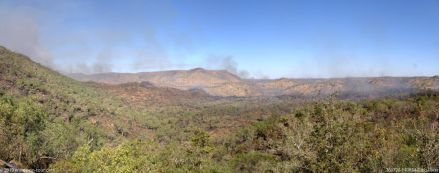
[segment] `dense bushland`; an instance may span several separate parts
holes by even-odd
[[[0,47],[0,159],[18,164],[24,168],[49,168],[54,172],[373,172],[386,171],[386,168],[437,168],[439,164],[439,97],[437,92],[427,92],[409,96],[349,101],[338,99],[334,96],[317,100],[306,100],[287,97],[269,98],[220,98],[203,102],[187,102],[179,104],[159,105],[136,105],[112,94],[94,84],[77,82],[35,63],[23,56]]]
[[[439,164],[439,134],[438,128],[439,98],[437,94],[428,94],[407,97],[402,99],[386,99],[355,101],[342,101],[331,98],[327,100],[303,104],[294,108],[287,114],[274,114],[267,118],[228,135],[214,139],[209,133],[202,129],[194,130],[190,136],[183,140],[166,143],[161,143],[153,140],[128,142],[115,147],[92,150],[87,146],[82,147],[76,151],[70,159],[53,164],[52,168],[70,167],[73,172],[111,170],[149,172],[298,172],[375,172],[384,171],[388,168],[436,168]]]
[[[24,165],[22,167],[44,168],[56,160],[70,157],[71,153],[79,146],[86,144],[93,148],[101,147],[105,143],[122,139],[122,135],[110,127],[105,126],[94,119],[108,119],[111,125],[125,117],[121,112],[126,109],[120,100],[82,83],[72,80],[31,61],[26,57],[9,51],[0,47],[0,144],[0,159],[9,161],[13,160]]]

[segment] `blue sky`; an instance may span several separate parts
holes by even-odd
[[[58,1],[48,0],[30,1],[0,0],[0,44],[33,57],[37,61],[64,72],[74,72],[95,73],[112,71],[119,72],[131,72],[197,68],[226,69],[246,77],[267,78],[291,77],[295,78],[310,77],[383,76],[430,76],[439,74],[439,0],[350,0],[343,1],[247,0],[197,0],[93,1],[84,0],[70,1],[62,0]]]

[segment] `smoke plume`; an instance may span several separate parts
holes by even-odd
[[[209,68],[220,69],[225,70],[242,78],[249,78],[249,72],[248,72],[245,70],[240,70],[239,71],[237,62],[234,60],[233,56],[230,55],[224,56],[213,55],[205,59],[207,60],[206,65]]]
[[[8,8],[0,7],[0,44],[14,51],[22,53],[34,58],[34,60],[44,65],[53,67],[53,57],[49,51],[41,41],[40,32],[40,28],[37,21],[35,17],[36,13],[33,9],[27,8]]]

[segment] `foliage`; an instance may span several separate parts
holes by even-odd
[[[308,100],[285,98],[220,98],[206,102],[191,102],[172,105],[133,105],[93,84],[74,81],[31,61],[25,57],[0,47],[0,159],[8,161],[18,161],[31,168],[52,168],[52,172],[384,172],[388,168],[436,168],[439,164],[439,94],[432,91],[399,97],[356,100],[345,100],[334,98]]]

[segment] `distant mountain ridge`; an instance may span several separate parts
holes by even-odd
[[[129,73],[105,73],[89,75],[81,74],[74,74],[68,75],[74,78],[83,81],[92,81],[109,84],[119,84],[133,82],[138,82],[147,81],[152,83],[157,86],[171,86],[186,89],[200,87],[205,87],[212,86],[225,83],[234,82],[240,82],[241,80],[239,77],[224,70],[208,70],[201,68],[196,68],[191,70],[175,70],[169,71],[151,72]]]
[[[235,75],[225,70],[208,70],[201,68],[196,68],[189,70],[179,70],[152,72],[130,73],[109,73],[85,75],[86,74],[71,74],[68,76],[81,81],[92,81],[100,83],[113,84],[119,84],[137,82],[148,82],[159,87],[168,87],[186,90],[197,88],[203,90],[211,95],[218,96],[270,96],[293,95],[301,95],[310,96],[327,95],[335,93],[349,97],[360,97],[377,96],[401,93],[408,93],[420,90],[430,89],[435,90],[439,90],[439,77],[369,77],[347,78],[313,79],[291,79],[285,78],[270,80],[252,80],[242,79]]]

